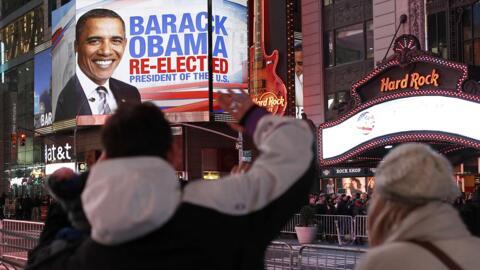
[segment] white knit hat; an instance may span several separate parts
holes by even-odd
[[[452,201],[461,194],[454,181],[452,167],[447,159],[432,149],[428,145],[417,143],[407,143],[396,147],[386,155],[377,168],[375,174],[375,191],[387,198],[400,200],[413,203],[421,203],[435,200],[448,201]]]

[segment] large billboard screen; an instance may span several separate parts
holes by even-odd
[[[111,113],[123,103],[152,102],[168,113],[198,112],[209,111],[208,67],[208,27],[207,0],[136,0],[108,1],[76,0],[75,5],[75,18],[77,31],[75,35],[74,50],[76,57],[76,74],[71,77],[62,88],[54,88],[54,96],[56,96],[55,121],[71,119],[79,115],[106,115]],[[213,39],[212,68],[215,93],[221,89],[245,89],[247,85],[247,1],[213,0]]]
[[[52,124],[52,113],[51,90],[52,64],[51,51],[52,50],[48,49],[35,55],[34,60],[34,128],[41,128]]]
[[[52,32],[53,32],[51,49],[52,57],[52,111],[54,114],[54,120],[57,121],[56,111],[58,110],[59,99],[59,95],[66,86],[69,81],[75,76],[76,59],[74,46],[75,36],[75,1],[72,1],[53,11],[52,14]],[[76,111],[77,103],[75,102],[69,105]]]

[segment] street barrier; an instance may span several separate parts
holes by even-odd
[[[295,248],[287,243],[273,241],[267,249],[265,255],[265,268],[271,270],[324,269],[353,269],[359,257],[366,249],[342,247],[338,247],[319,245],[306,245]],[[6,269],[21,269],[26,262],[28,257],[28,251],[32,249],[37,245],[41,231],[42,231],[45,223],[5,219],[0,224],[0,267],[4,265]],[[362,216],[358,215],[354,217],[341,215],[316,215],[317,222],[320,236],[330,236],[338,238],[354,240],[358,238],[368,238],[367,229],[367,216]],[[296,214],[292,218],[282,229],[282,233],[295,233],[295,225],[299,223],[300,215]],[[338,244],[343,244],[340,240]]]
[[[300,270],[343,269],[354,269],[361,255],[368,250],[361,248],[344,247],[312,244],[308,245],[300,245],[293,246],[285,242],[273,241],[267,249],[264,260],[265,264],[265,269],[270,270]]]
[[[344,237],[352,237],[353,229],[353,221],[351,216],[343,215],[316,215],[316,218],[319,229],[318,232],[321,235],[337,237],[339,236]],[[338,229],[337,231],[336,222],[338,223]]]
[[[40,234],[43,229],[44,224],[39,222],[33,222],[17,220],[11,220],[5,219],[1,222],[0,237],[0,255],[3,261],[11,259],[15,261],[26,262],[28,257],[28,251],[34,248],[38,242]]]
[[[265,269],[270,270],[292,270],[294,263],[294,251],[291,245],[284,242],[272,241],[268,247],[265,253]]]
[[[339,247],[320,245],[304,245],[299,249],[298,256],[298,265],[297,269],[313,270],[326,269],[354,269],[357,262],[362,254],[366,252],[366,249],[355,248]]]
[[[321,237],[330,237],[335,238],[340,237],[344,239],[352,241],[356,239],[357,237],[362,238],[368,238],[367,231],[367,216],[359,215],[355,217],[344,215],[316,215],[315,219],[316,218],[319,229],[318,230],[318,235]],[[286,223],[281,231],[283,233],[295,233],[295,227],[300,221],[300,214],[296,214]],[[338,225],[338,231],[337,228],[336,222]]]
[[[363,215],[356,215],[354,219],[354,226],[355,230],[354,234],[356,239],[361,238],[363,238],[368,239],[367,226],[367,216]]]

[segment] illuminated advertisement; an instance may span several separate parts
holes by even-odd
[[[319,127],[319,136],[321,143],[319,150],[319,157],[321,165],[330,165],[355,159],[359,154],[367,154],[369,150],[389,145],[407,142],[446,142],[463,147],[480,148],[480,127],[470,124],[476,122],[476,117],[480,111],[480,104],[476,90],[479,86],[477,81],[468,78],[468,66],[440,58],[421,50],[418,39],[412,35],[402,35],[396,39],[393,47],[395,54],[385,60],[363,78],[352,85],[351,92],[353,107],[350,111],[333,121],[322,123]]]
[[[294,52],[295,56],[295,107],[296,105],[295,113],[295,117],[301,119],[301,114],[304,113],[304,109],[303,86],[303,51],[302,44],[303,43],[299,42],[295,45]]]
[[[122,104],[132,104],[150,101],[168,113],[200,112],[209,111],[208,70],[208,24],[207,2],[202,0],[179,0],[175,1],[161,0],[110,1],[77,0],[75,4],[76,32],[73,44],[76,64],[75,75],[71,76],[62,87],[54,87],[55,121],[68,120],[80,115],[107,115],[112,113]],[[246,89],[248,76],[247,53],[247,1],[214,0],[212,6],[213,41],[212,66],[215,97],[217,92],[224,89]],[[60,43],[71,43],[65,37],[56,40]],[[69,19],[63,19],[61,25],[65,29]],[[213,110],[219,109],[215,102]]]
[[[450,134],[458,137],[469,138],[473,140],[480,141],[480,126],[470,124],[476,122],[476,117],[480,111],[480,103],[473,102],[452,97],[436,96],[412,96],[414,97],[403,98],[378,104],[357,113],[348,119],[337,125],[322,129],[322,139],[329,142],[322,144],[322,158],[330,158],[338,156],[370,141],[380,138],[408,132],[429,132],[433,131]]]
[[[50,48],[35,55],[34,62],[34,127],[39,128],[47,126],[52,124],[52,110],[51,93],[52,61]]]
[[[52,59],[52,111],[54,114],[54,121],[58,120],[54,113],[57,111],[57,105],[60,92],[64,89],[68,82],[72,79],[75,74],[76,59],[74,46],[75,36],[75,1],[72,1],[53,11],[52,14],[52,32],[53,32],[51,49]],[[77,103],[75,101],[71,106],[75,111],[76,109]],[[73,115],[71,118],[75,118]]]

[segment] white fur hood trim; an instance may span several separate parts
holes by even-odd
[[[109,245],[124,243],[145,235],[159,228],[171,218],[179,204],[181,196],[180,187],[173,168],[165,160],[154,157],[134,157],[113,159],[100,162],[94,166],[89,175],[85,189],[82,194],[82,201],[85,213],[92,227],[92,239],[102,244]]]

